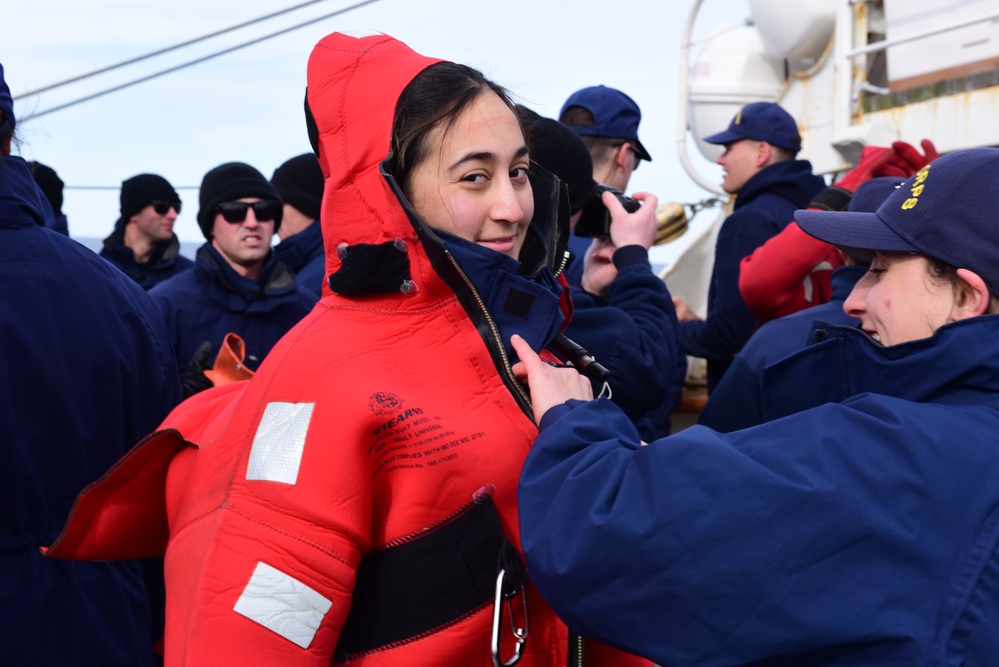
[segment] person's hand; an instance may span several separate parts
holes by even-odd
[[[526,381],[530,389],[532,405],[536,422],[540,422],[545,413],[551,408],[572,399],[589,400],[593,399],[592,386],[590,380],[582,376],[571,366],[553,366],[543,361],[539,357],[522,337],[516,334],[511,337],[511,343],[520,360],[513,367],[514,375],[522,381]]]
[[[612,221],[609,232],[611,241],[616,248],[620,248],[626,245],[638,245],[648,250],[654,243],[659,224],[655,209],[658,203],[657,197],[649,193],[641,192],[634,193],[633,198],[642,203],[638,210],[632,213],[627,212],[612,192],[604,192],[601,200],[610,213]]]
[[[681,297],[673,297],[674,307],[677,315],[678,321],[683,322],[703,319],[694,313],[687,302]]]
[[[939,154],[931,140],[923,139],[920,144],[925,154],[920,154],[918,149],[903,141],[897,141],[892,144],[893,155],[881,171],[886,173],[877,173],[876,176],[896,176],[904,179],[913,175],[929,163],[938,158]]]
[[[182,373],[180,379],[183,395],[185,399],[199,392],[214,386],[212,382],[203,372],[207,367],[207,362],[213,348],[209,341],[204,341],[198,348]]]
[[[863,150],[856,166],[845,174],[842,179],[834,183],[834,187],[840,188],[852,194],[858,186],[882,172],[884,168],[896,155],[893,148],[877,146],[867,146]]]

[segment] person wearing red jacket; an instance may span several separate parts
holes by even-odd
[[[103,480],[80,498],[64,534],[46,552],[53,556],[104,558],[165,549],[168,594],[165,663],[180,664],[380,665],[543,666],[582,664],[568,630],[529,581],[521,563],[516,498],[520,468],[537,433],[529,395],[513,374],[511,336],[517,333],[539,351],[552,343],[564,322],[563,287],[551,268],[560,251],[557,178],[550,192],[531,189],[528,147],[505,92],[471,68],[425,57],[385,34],[358,39],[335,33],[318,42],[309,59],[306,113],[309,132],[326,180],[321,222],[326,251],[324,295],[312,311],[273,348],[252,379],[208,389],[185,402]],[[649,664],[643,660],[601,648],[587,665]]]
[[[759,324],[828,302],[832,294],[831,275],[843,263],[836,248],[805,233],[793,220],[779,233],[741,260],[738,283],[740,294]],[[853,194],[860,185],[875,177],[908,178],[939,155],[931,141],[925,138],[921,143],[924,155],[908,143],[897,141],[890,147],[871,146],[864,149],[856,166],[832,186],[819,193],[808,208],[840,211],[846,210]]]

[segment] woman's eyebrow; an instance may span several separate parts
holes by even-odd
[[[452,170],[467,162],[474,161],[495,161],[499,158],[496,154],[490,151],[471,151],[454,162],[448,169]],[[518,158],[529,155],[529,151],[526,145],[519,148],[515,153],[513,157]]]

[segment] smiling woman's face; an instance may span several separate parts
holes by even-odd
[[[533,195],[528,178],[528,152],[518,119],[500,97],[490,90],[480,94],[455,120],[449,128],[436,127],[426,139],[430,148],[425,159],[414,167],[409,180],[407,196],[414,209],[430,227],[446,232],[518,259],[534,209]]]

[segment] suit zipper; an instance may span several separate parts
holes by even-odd
[[[519,396],[527,414],[533,420],[533,415],[530,409],[531,403],[529,395],[517,379],[513,375],[512,366],[506,352],[499,330],[480,296],[467,276],[449,251],[445,251],[446,256],[459,274],[475,299],[492,335],[493,342],[496,344],[501,356],[506,374],[511,381],[507,384],[512,386]]]
[[[568,667],[583,667],[585,663],[584,638],[579,634],[569,631],[569,652]]]
[[[428,533],[438,529],[448,524],[469,510],[476,505],[478,501],[472,500],[445,517],[428,526],[426,526],[415,532],[392,540],[371,550],[368,555],[399,546],[423,537]]]

